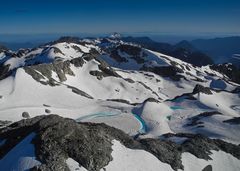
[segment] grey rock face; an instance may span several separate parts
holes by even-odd
[[[182,133],[174,134],[168,133],[170,134],[165,134],[164,137],[181,137],[188,138],[181,144],[181,148],[180,148],[182,152],[188,152],[194,155],[199,158],[207,160],[211,160],[210,155],[212,154],[211,151],[212,150],[218,151],[221,150],[225,152],[230,154],[238,159],[240,159],[240,146],[226,142],[222,140],[216,139],[211,139],[202,135],[198,134],[192,134]]]
[[[7,139],[7,143],[3,146],[0,147],[0,158],[2,158],[8,151],[25,137],[32,132],[38,133],[33,142],[36,148],[36,153],[37,157],[43,164],[40,166],[33,169],[34,170],[65,170],[66,168],[65,160],[70,157],[78,162],[87,169],[91,171],[99,170],[108,164],[112,159],[111,155],[112,149],[112,140],[116,139],[120,141],[125,145],[131,147],[138,147],[140,144],[121,131],[105,125],[106,124],[77,123],[73,120],[69,119],[65,119],[55,115],[49,115],[48,117],[44,116],[18,122],[11,125],[10,127],[0,131],[0,139]]]
[[[85,62],[84,61],[82,57],[78,57],[80,58],[75,58],[70,61],[70,63],[74,64],[75,67],[82,67]]]
[[[183,166],[181,160],[181,153],[180,146],[172,142],[168,141],[162,141],[154,139],[144,139],[140,140],[140,143],[144,145],[144,149],[149,152],[153,154],[162,162],[170,164],[174,170],[181,169],[183,169]]]
[[[182,145],[182,147],[183,151],[192,153],[194,155],[199,158],[201,158],[207,160],[211,160],[210,156],[209,155],[211,154],[211,150],[215,150],[217,151],[221,150],[225,152],[230,154],[238,159],[240,159],[240,146],[225,142],[221,140],[217,139],[210,139],[201,135],[195,135],[195,136],[185,141]]]
[[[39,81],[42,79],[44,80],[45,78],[48,79],[46,83],[46,84],[53,85],[51,86],[57,85],[54,81],[52,77],[52,72],[55,72],[57,75],[61,83],[62,82],[67,80],[66,75],[67,74],[73,76],[74,76],[74,74],[70,67],[70,61],[58,61],[60,62],[55,61],[55,62],[48,64],[43,64],[31,66],[24,67],[25,72],[32,76],[35,80],[41,83],[45,82],[43,81]]]
[[[39,116],[31,119],[23,120],[12,124],[0,130],[0,139],[6,139],[6,143],[0,147],[0,158],[2,158],[16,145],[32,132],[36,133],[36,137],[32,141],[35,147],[36,157],[42,164],[31,169],[32,170],[45,171],[54,170],[63,171],[68,170],[67,166],[65,162],[68,157],[72,158],[89,171],[98,171],[106,166],[112,159],[111,153],[112,151],[112,140],[116,139],[128,148],[135,149],[142,149],[151,153],[163,162],[170,164],[174,170],[183,169],[183,166],[181,160],[181,154],[184,152],[189,152],[201,159],[211,160],[210,155],[212,150],[221,150],[232,155],[240,160],[240,146],[224,142],[225,141],[210,139],[201,135],[185,134],[179,134],[167,135],[169,136],[188,137],[188,140],[181,144],[177,144],[169,141],[157,139],[147,139],[135,140],[131,137],[120,130],[111,127],[104,124],[84,123],[78,123],[71,119],[67,119],[56,115],[49,115],[47,116]]]

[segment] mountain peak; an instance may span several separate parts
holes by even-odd
[[[123,36],[119,33],[115,32],[108,37],[115,39],[119,39]]]
[[[179,43],[175,44],[175,49],[179,48],[183,48],[192,52],[197,50],[196,49],[190,42],[189,42],[185,40],[181,41]]]

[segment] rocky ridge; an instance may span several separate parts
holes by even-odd
[[[221,150],[232,155],[240,160],[240,147],[220,140],[210,139],[201,135],[183,134],[167,134],[163,136],[168,137],[172,136],[181,137],[187,137],[188,139],[180,145],[170,141],[157,139],[134,139],[118,129],[103,124],[85,123],[78,123],[73,120],[60,117],[56,115],[50,115],[46,116],[40,116],[30,119],[26,119],[12,124],[0,130],[0,139],[4,139],[6,140],[4,144],[0,146],[0,158],[3,158],[7,153],[10,150],[28,135],[33,132],[37,133],[32,142],[35,147],[35,151],[37,158],[42,164],[34,167],[30,170],[68,170],[65,160],[70,157],[75,160],[82,166],[90,171],[96,171],[105,167],[112,159],[111,153],[112,151],[112,140],[118,140],[125,146],[132,149],[143,149],[153,154],[162,162],[170,164],[174,170],[180,169],[184,169],[181,160],[181,154],[184,152],[188,152],[199,158],[207,160],[212,160],[209,156],[212,150],[216,151]]]

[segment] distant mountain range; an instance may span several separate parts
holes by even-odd
[[[173,56],[184,61],[192,64],[198,66],[202,66],[214,63],[212,59],[210,57],[198,50],[187,41],[182,41],[174,45],[173,45],[166,43],[162,43],[156,42],[151,39],[147,37],[124,37],[121,39],[127,42],[131,42],[139,44],[146,48],[151,49],[151,50],[167,54],[168,55]]]
[[[228,63],[233,63],[235,66],[240,67],[240,56],[239,58],[240,50],[240,38],[239,36],[219,38],[209,39],[197,39],[190,41],[183,40],[178,43],[174,44],[159,42],[155,41],[148,37],[123,37],[118,33],[116,33],[111,35],[126,42],[130,42],[138,44],[148,49],[170,55],[189,63],[198,66],[202,66],[215,63],[217,64]],[[1,42],[0,45],[3,45],[8,48],[12,50],[16,51],[21,48],[32,48],[44,43],[36,42],[37,43],[31,42],[23,42],[19,43],[13,42]]]
[[[240,37],[234,36],[236,37],[230,37],[210,39],[200,39],[189,41],[184,40],[174,45],[167,43],[162,43],[154,41],[148,37],[124,37],[122,38],[124,41],[137,43],[149,49],[167,54],[175,57],[189,63],[199,66],[215,63],[225,63],[230,62],[240,67],[240,61],[238,57],[240,53]]]
[[[3,45],[9,49],[10,49],[14,51],[16,51],[22,48],[33,48],[40,45],[42,43],[36,42],[37,43],[31,42],[0,42],[0,49],[2,44]]]
[[[227,62],[231,61],[234,54],[240,54],[240,36],[236,36],[234,37],[217,38],[213,39],[202,39],[194,40],[190,42],[193,46],[210,56],[211,56],[213,60],[217,63],[220,63]]]

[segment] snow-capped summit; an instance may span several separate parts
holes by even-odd
[[[123,36],[119,33],[115,32],[109,36],[110,38],[115,39],[119,39]]]

